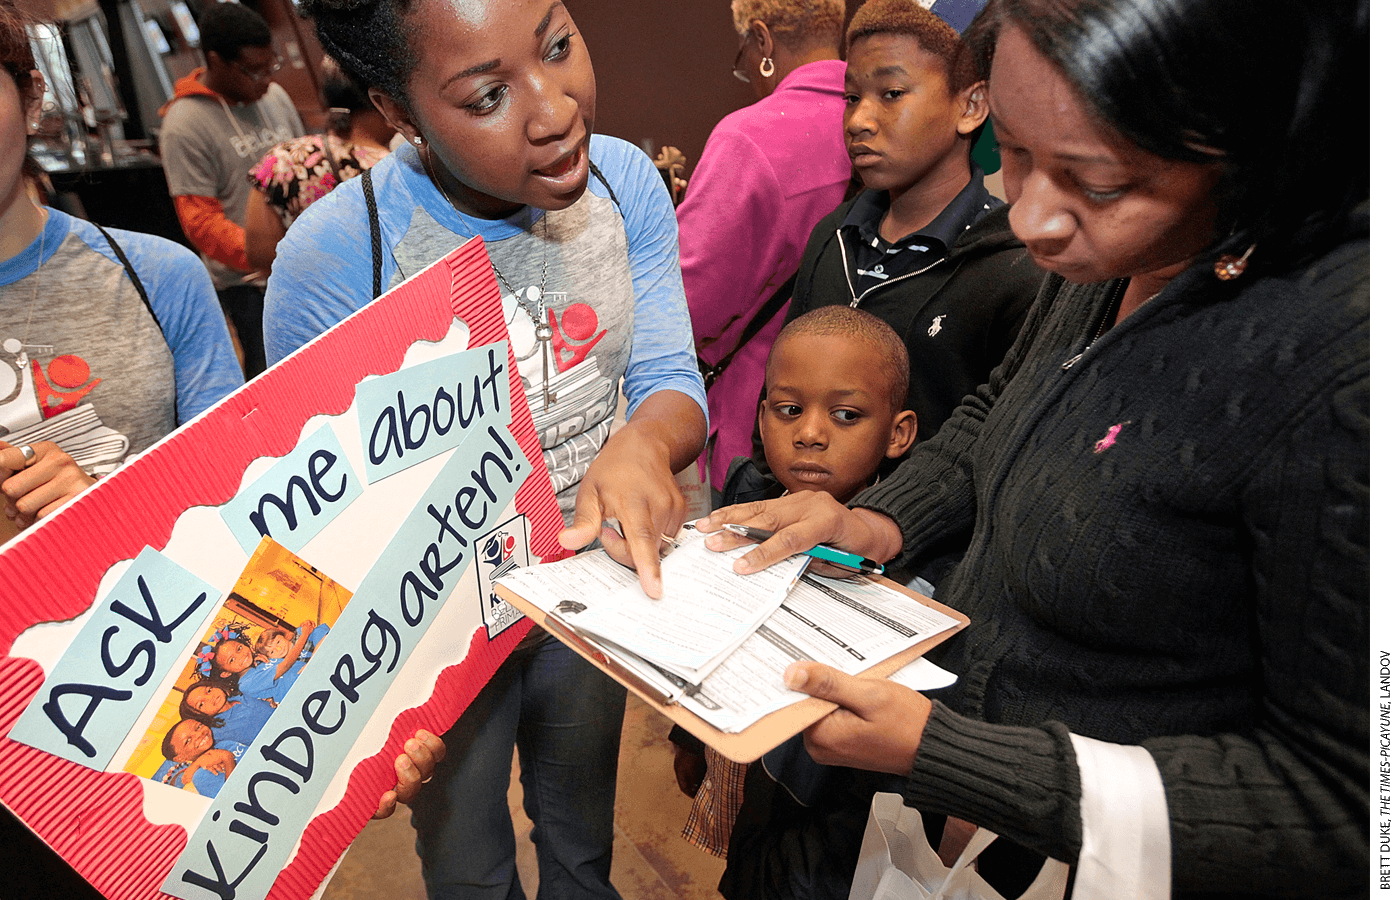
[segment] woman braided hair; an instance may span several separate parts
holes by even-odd
[[[679,268],[676,223],[671,201],[648,156],[626,142],[592,133],[597,93],[588,50],[565,6],[553,0],[370,0],[311,0],[304,5],[328,54],[356,81],[408,142],[364,175],[346,182],[302,213],[280,244],[268,288],[266,330],[270,357],[285,356],[371,300],[377,284],[394,285],[480,235],[494,270],[513,351],[564,522],[560,543],[575,550],[599,540],[608,553],[636,568],[649,594],[660,595],[659,546],[683,522],[685,505],[673,473],[695,460],[706,432],[704,388],[697,371]],[[529,632],[446,737],[450,755],[413,811],[429,896],[515,896],[520,888],[506,794],[515,744],[540,862],[540,897],[618,897],[609,880],[617,760],[625,691],[557,640]],[[620,383],[627,398],[627,423],[614,429]]]

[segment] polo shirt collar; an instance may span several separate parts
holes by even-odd
[[[962,233],[974,224],[989,207],[1000,205],[991,203],[991,196],[984,183],[984,174],[976,162],[971,162],[971,179],[946,207],[929,223],[899,241],[895,245],[936,242],[945,250],[953,245]],[[889,208],[890,200],[888,192],[865,190],[857,197],[842,224],[842,229],[849,226],[857,228],[862,242],[869,244],[879,240],[878,230],[880,222]]]

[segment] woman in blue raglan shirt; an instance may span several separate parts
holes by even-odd
[[[44,89],[20,16],[8,5],[0,8],[0,486],[9,527],[24,527],[50,512],[135,453],[141,451],[242,384],[242,377],[210,279],[192,252],[164,238],[112,229],[109,237],[92,224],[38,204],[29,195],[25,168],[28,136],[36,130]]]
[[[4,495],[4,524],[28,525],[93,483],[93,476],[103,474],[216,403],[244,383],[224,319],[206,271],[193,252],[161,237],[110,229],[111,241],[93,224],[37,204],[28,192],[26,166],[28,137],[36,131],[44,90],[26,30],[27,21],[10,0],[0,0],[0,490]],[[397,800],[410,798],[442,749],[437,738],[419,731],[394,763],[398,784],[380,798],[379,816],[390,814]],[[7,812],[0,815],[0,844],[28,848],[38,839]]]
[[[484,238],[501,287],[511,338],[549,471],[568,528],[560,540],[573,549],[600,539],[611,554],[637,567],[649,594],[660,594],[658,538],[680,526],[685,508],[672,474],[697,456],[706,428],[704,390],[697,373],[678,263],[676,223],[669,198],[647,155],[620,140],[592,135],[595,94],[590,58],[564,5],[544,0],[505,5],[484,0],[313,0],[304,4],[327,51],[368,93],[409,142],[370,171],[383,253],[379,278],[387,289],[479,234]],[[506,793],[513,745],[519,744],[526,801],[540,858],[540,897],[618,897],[609,881],[614,790],[624,691],[585,661],[537,631],[517,649],[446,738],[449,754],[413,811],[430,896],[520,896]],[[305,211],[279,246],[267,294],[265,328],[269,359],[285,356],[373,299],[370,211],[361,179],[353,179]],[[629,422],[611,433],[619,381],[624,375]],[[625,539],[600,525],[605,517],[619,519]]]

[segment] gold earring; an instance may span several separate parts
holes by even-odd
[[[759,71],[761,76],[765,78],[769,78],[773,76],[775,72],[775,66],[771,57],[765,57],[761,62]]]

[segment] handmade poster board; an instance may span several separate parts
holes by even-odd
[[[651,706],[728,759],[741,763],[751,763],[836,709],[836,703],[812,697],[771,713],[738,733],[723,732],[691,711],[666,698],[588,639],[567,626],[561,619],[536,606],[504,585],[497,592],[527,616]],[[863,678],[886,678],[965,628],[971,620],[965,615],[880,575],[871,579],[905,594],[922,604],[955,620],[956,625],[876,664],[857,677]]]
[[[299,900],[313,894],[394,781],[392,761],[417,728],[445,732],[524,634],[529,622],[492,594],[491,579],[511,567],[568,556],[556,539],[562,523],[509,344],[498,288],[479,237],[374,302],[151,448],[0,549],[0,800],[106,897],[123,900],[158,897]],[[161,738],[199,730],[179,691],[216,674],[266,720],[248,744],[224,757],[189,740],[195,763],[168,757]],[[256,672],[264,672],[277,696],[254,697]],[[247,653],[234,641],[216,653],[215,638],[241,632]]]

